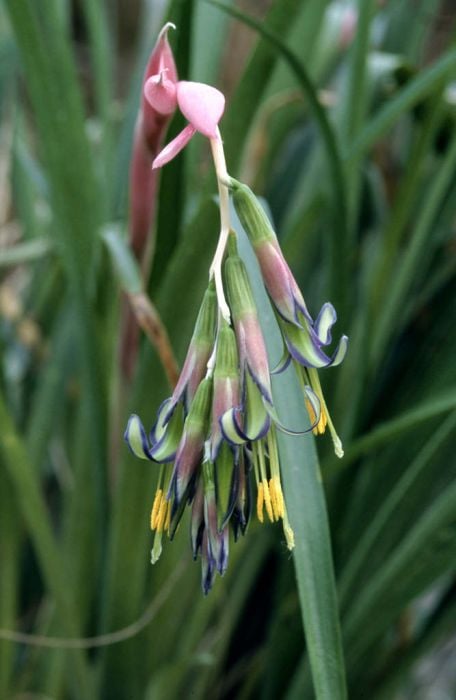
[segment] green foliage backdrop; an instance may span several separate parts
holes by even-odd
[[[451,3],[438,0],[359,1],[283,0],[264,3],[175,0],[169,3],[49,0],[4,0],[0,6],[0,616],[0,697],[145,699],[196,698],[358,698],[431,697],[431,686],[417,687],[415,670],[424,657],[431,663],[456,630],[456,497],[454,448],[456,421],[456,241],[456,15]],[[171,38],[180,76],[226,89],[228,105],[221,124],[229,171],[264,197],[288,260],[313,312],[329,298],[339,311],[338,327],[350,337],[349,353],[341,367],[323,374],[325,390],[345,446],[345,459],[335,461],[327,438],[283,438],[284,484],[298,545],[289,558],[279,528],[252,522],[247,536],[232,548],[230,568],[206,599],[200,591],[199,568],[190,560],[185,525],[155,567],[150,566],[149,514],[156,478],[154,466],[134,460],[121,439],[126,420],[133,409],[151,425],[157,408],[170,391],[155,349],[143,337],[133,378],[126,383],[119,366],[120,321],[125,291],[137,291],[140,277],[126,242],[129,161],[143,69],[160,27],[168,18],[178,26]],[[215,181],[208,167],[207,143],[200,137],[161,173],[149,293],[160,314],[179,363],[184,359],[218,234]],[[280,415],[296,422],[297,388],[292,376],[274,388]],[[276,355],[269,307],[245,242],[242,251],[251,268],[272,355]],[[450,698],[456,689],[442,672],[440,682]],[[177,116],[167,136],[182,127]]]

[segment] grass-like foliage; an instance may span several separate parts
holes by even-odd
[[[354,1],[278,0],[269,3],[174,0],[170,2],[3,0],[0,13],[0,698],[33,697],[169,700],[183,698],[343,699],[436,698],[440,686],[452,695],[440,652],[456,629],[456,494],[454,448],[456,433],[456,81],[455,9],[443,0]],[[329,437],[279,435],[284,492],[296,547],[288,553],[281,529],[253,522],[230,552],[230,567],[206,598],[201,594],[200,571],[189,555],[188,516],[156,565],[150,566],[151,535],[147,524],[160,467],[134,459],[121,437],[132,410],[151,425],[176,376],[174,356],[181,367],[206,285],[219,231],[216,182],[210,171],[208,142],[200,135],[157,176],[152,190],[154,222],[144,263],[129,242],[128,176],[144,66],[161,26],[169,19],[178,26],[170,36],[180,79],[211,83],[226,93],[226,111],[220,123],[229,173],[260,195],[312,315],[329,299],[338,310],[338,327],[351,338],[343,365],[320,375],[346,453],[336,460]],[[251,249],[236,217],[240,253],[248,267],[272,362],[280,360],[277,326]],[[294,427],[303,421],[301,388],[294,374],[273,381],[274,402],[281,421]],[[183,128],[182,116],[173,118],[166,133],[168,142]],[[142,331],[138,332],[127,302],[134,300]]]

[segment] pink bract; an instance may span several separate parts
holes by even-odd
[[[174,158],[187,144],[196,132],[195,128],[190,123],[169,143],[165,147],[154,160],[152,164],[152,169],[160,168]]]
[[[144,95],[149,104],[160,114],[165,115],[169,115],[173,113],[177,105],[176,94],[176,83],[168,79],[163,72],[161,74],[152,76],[145,82],[144,89]]]
[[[177,85],[177,99],[178,105],[182,113],[196,130],[209,138],[215,138],[217,135],[217,127],[223,113],[225,104],[225,100],[224,96],[220,91],[213,87],[202,83],[183,81],[179,81]]]

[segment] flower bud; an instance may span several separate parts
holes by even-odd
[[[280,315],[286,320],[301,325],[299,311],[310,321],[310,316],[299,288],[281,250],[277,237],[267,216],[254,194],[247,186],[232,179],[231,183],[234,207],[253,247],[260,266],[264,284],[272,301]]]
[[[238,457],[239,449],[234,449],[224,441],[220,449],[215,465],[215,481],[217,512],[217,526],[218,532],[222,531],[229,520],[231,516],[237,500],[239,484],[239,470]]]
[[[204,498],[203,481],[201,477],[199,478],[192,505],[191,516],[191,526],[190,524],[192,552],[194,560],[196,560],[199,551],[201,550],[205,525],[204,522]]]
[[[247,369],[264,398],[272,404],[272,396],[268,360],[266,349],[246,268],[242,260],[232,248],[236,245],[231,242],[231,250],[225,264],[225,275],[229,302],[235,327],[242,373]]]
[[[202,587],[204,595],[208,594],[212,587],[215,576],[215,563],[209,543],[207,530],[204,530],[202,539],[201,552],[202,574]]]
[[[254,247],[264,241],[276,241],[276,236],[268,217],[255,196],[248,186],[232,178],[229,185],[231,190],[234,207],[241,223],[251,242]]]
[[[173,497],[172,520],[175,525],[175,517],[181,503],[185,504],[193,486],[197,468],[202,461],[204,450],[204,444],[208,430],[210,410],[212,398],[212,378],[206,378],[200,384],[190,407],[189,413],[185,421],[182,437],[177,451],[173,474],[171,478],[169,493]]]
[[[239,530],[244,536],[250,519],[252,507],[252,492],[250,475],[251,469],[251,465],[247,450],[244,448],[239,451],[239,483],[236,501],[230,521],[233,531],[234,539],[236,542],[239,536]]]
[[[234,236],[230,236],[229,241],[229,254],[226,260],[224,268],[230,307],[235,322],[243,318],[249,314],[256,314],[256,306],[250,284],[247,270],[244,263],[238,255],[236,245],[234,241]]]
[[[225,527],[223,531],[219,532],[217,520],[217,506],[215,482],[214,466],[212,462],[208,461],[203,464],[204,500],[204,516],[206,529],[208,540],[208,547],[217,570],[222,576],[225,571],[228,563],[228,527]]]
[[[201,381],[205,376],[208,361],[212,353],[215,337],[217,313],[217,304],[215,286],[211,283],[205,293],[196,322],[194,331],[179,379],[172,396],[173,404],[183,398],[186,411],[190,404]]]
[[[211,455],[211,460],[215,461],[222,439],[222,434],[219,422],[224,413],[234,407],[238,407],[240,402],[239,389],[239,361],[235,334],[228,324],[223,320],[217,336],[217,347],[214,377],[214,394],[212,410]]]

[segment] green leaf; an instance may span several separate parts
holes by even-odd
[[[403,434],[440,415],[456,408],[456,389],[451,389],[411,409],[385,423],[381,423],[369,433],[358,438],[346,448],[343,463],[333,458],[323,466],[325,476],[338,474],[349,466],[357,459],[372,452],[378,448],[392,441]]]
[[[374,577],[363,587],[354,600],[343,626],[344,634],[348,650],[347,654],[351,663],[358,659],[369,644],[379,635],[387,629],[403,607],[429,586],[437,577],[454,568],[454,558],[456,554],[456,540],[455,536],[456,520],[456,484],[452,484],[424,511],[422,516],[399,544]]]
[[[324,491],[313,436],[309,434],[297,437],[279,433],[278,437],[286,504],[295,539],[294,561],[307,647],[316,698],[336,700],[346,698],[345,674],[331,548],[330,533]],[[235,220],[234,229],[240,233],[239,250],[247,266],[258,308],[263,331],[272,365],[281,355],[282,345],[277,324],[263,285],[257,262],[239,222]],[[281,422],[291,428],[309,426],[301,388],[294,374],[288,371],[273,381],[274,400]]]
[[[356,160],[360,158],[390,129],[400,116],[433,92],[441,80],[450,76],[456,67],[456,48],[444,55],[428,68],[417,75],[394,99],[390,101],[373,117],[360,134],[347,156],[348,160]]]
[[[394,527],[394,516],[396,510],[405,507],[414,486],[414,482],[418,480],[423,471],[428,468],[431,461],[442,444],[453,433],[456,426],[456,411],[452,412],[440,426],[423,447],[396,483],[391,491],[384,499],[377,512],[375,512],[367,527],[360,535],[351,554],[340,580],[340,599],[343,606],[353,588],[354,583],[368,557],[370,551],[380,539],[384,529],[388,527],[389,533]]]
[[[123,289],[130,294],[139,294],[142,290],[142,283],[140,270],[136,260],[127,242],[120,229],[112,226],[102,231],[101,236],[111,256],[114,267],[120,283]]]
[[[20,51],[27,88],[31,99],[38,137],[45,165],[54,217],[52,232],[62,257],[68,285],[77,311],[77,341],[82,360],[83,391],[84,407],[90,414],[92,453],[95,474],[92,486],[97,489],[100,522],[104,523],[107,499],[106,488],[106,447],[105,404],[106,392],[93,311],[92,288],[96,247],[100,243],[97,234],[103,215],[103,194],[96,180],[92,156],[86,134],[82,97],[77,80],[75,62],[54,1],[44,0],[38,5],[30,0],[6,0],[6,6]],[[104,530],[101,526],[97,532],[101,535]]]
[[[18,527],[17,514],[17,507],[12,487],[4,470],[0,468],[0,559],[2,563],[0,571],[0,629],[13,629],[17,621],[20,583],[20,555],[23,536],[22,527]],[[15,650],[12,644],[8,642],[0,642],[0,697],[9,697],[13,694],[10,685],[13,674],[15,655]]]
[[[402,329],[401,316],[401,308],[408,292],[413,286],[416,271],[426,254],[427,243],[432,234],[432,228],[454,179],[454,172],[456,165],[456,135],[453,135],[438,171],[434,179],[429,185],[429,190],[421,205],[416,226],[406,248],[400,257],[385,300],[372,340],[372,366],[376,367],[392,334],[396,334]]]
[[[44,238],[27,241],[10,247],[5,248],[0,251],[0,268],[5,267],[11,267],[39,259],[47,255],[52,251],[54,247],[51,240]]]
[[[69,580],[62,566],[62,558],[54,536],[39,482],[39,474],[25,450],[6,406],[2,395],[0,395],[0,427],[2,438],[0,445],[0,455],[10,483],[36,553],[47,588],[54,598],[58,609],[62,627],[69,636],[77,636],[80,631]],[[74,680],[80,684],[80,692],[86,697],[91,697],[91,681],[88,671],[87,661],[83,652],[73,650],[71,654],[74,662]]]

